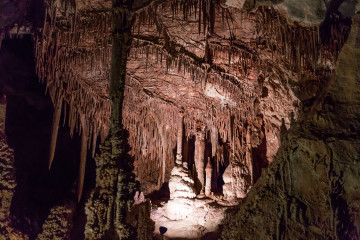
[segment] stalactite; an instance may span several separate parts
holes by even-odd
[[[50,149],[49,163],[48,167],[49,169],[50,170],[54,157],[57,139],[58,133],[59,124],[61,115],[62,106],[63,100],[61,95],[56,101],[53,115],[52,130],[51,138]]]
[[[213,158],[216,154],[216,152],[218,144],[218,133],[217,129],[215,125],[213,125],[211,129],[211,136],[212,152],[212,156]]]
[[[78,181],[78,185],[77,198],[78,202],[80,201],[82,194],[84,181],[87,152],[88,132],[88,125],[86,122],[85,115],[80,115],[82,131],[81,144],[81,153],[79,169]]]

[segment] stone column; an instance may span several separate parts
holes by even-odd
[[[176,163],[178,165],[182,165],[182,149],[183,131],[183,115],[181,112],[179,115],[177,137],[177,146]]]
[[[0,95],[0,138],[5,137],[5,129],[6,113],[6,103],[7,105],[6,99],[6,95]]]
[[[205,166],[204,162],[205,142],[205,137],[203,132],[198,132],[196,136],[195,145],[195,165],[198,179],[201,185],[200,195],[204,193],[204,174]]]
[[[211,186],[212,170],[213,170],[212,167],[210,158],[209,156],[205,171],[206,173],[205,191],[205,193],[206,196],[210,196],[211,192]]]

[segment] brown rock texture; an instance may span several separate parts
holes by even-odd
[[[0,233],[1,239],[8,239],[10,235],[11,220],[10,219],[10,209],[11,203],[15,189],[16,185],[16,181],[14,163],[14,153],[12,149],[7,145],[5,138],[5,130],[6,108],[6,96],[1,94],[0,99]]]
[[[125,184],[134,172],[145,194],[160,188],[163,183],[169,182],[176,160],[183,163],[181,169],[194,178],[196,193],[191,192],[191,196],[202,193],[207,175],[207,195],[217,194],[229,199],[244,198],[254,183],[261,178],[253,192],[245,201],[245,205],[224,233],[224,238],[233,238],[240,235],[233,228],[238,222],[267,221],[259,235],[252,235],[255,229],[250,227],[243,231],[244,237],[288,236],[309,228],[308,238],[336,238],[339,231],[353,232],[346,229],[335,230],[339,225],[335,216],[344,214],[345,209],[333,210],[345,199],[342,184],[345,180],[336,162],[336,148],[356,153],[358,147],[348,149],[331,141],[341,134],[346,142],[357,137],[336,132],[349,122],[336,116],[356,117],[357,103],[349,102],[349,96],[324,91],[330,89],[342,90],[349,94],[357,88],[355,83],[343,89],[343,85],[330,87],[328,78],[337,59],[337,72],[342,71],[342,56],[337,57],[347,35],[348,26],[341,23],[329,27],[329,41],[322,42],[319,24],[305,25],[292,21],[280,7],[259,6],[251,11],[239,9],[245,2],[217,4],[212,1],[153,1],[143,8],[134,10],[135,20],[132,29],[132,42],[128,57],[122,124],[129,133],[105,140],[110,128],[111,103],[109,97],[110,60],[111,56],[111,1],[59,1],[47,0],[43,27],[34,33],[37,76],[45,83],[55,107],[49,162],[49,168],[54,155],[59,124],[69,124],[71,136],[76,132],[82,134],[81,161],[78,196],[80,200],[85,171],[86,149],[92,149],[94,156],[98,137],[103,142],[96,157],[96,189],[91,193],[86,207],[87,221],[85,232],[85,239],[102,239],[106,237],[131,237],[133,232],[123,224],[127,214],[120,209],[130,211],[132,203],[131,195],[136,191],[135,183]],[[46,222],[41,238],[65,236],[69,211],[56,206]],[[127,138],[131,147],[130,155],[134,160],[134,171],[123,147]],[[335,101],[352,106],[343,112],[325,101]],[[265,168],[272,162],[281,143],[282,149],[269,170],[268,178],[264,177]],[[302,108],[306,113],[300,124],[294,125]],[[266,217],[260,213],[251,218],[245,214],[251,211],[269,213]],[[318,182],[317,191],[305,186]],[[349,132],[356,132],[357,126],[349,124]],[[327,213],[318,217],[312,209]],[[291,129],[286,138],[285,132],[291,125]],[[300,176],[305,167],[307,175]],[[280,214],[274,215],[275,208]],[[206,171],[205,166],[213,166]]]
[[[153,238],[154,228],[154,223],[150,217],[150,213],[152,206],[151,207],[151,203],[148,199],[147,201],[136,203],[133,205],[126,220],[129,224],[130,224],[136,229],[137,235],[137,239],[147,240],[151,240],[155,238]]]
[[[14,161],[13,150],[8,147],[4,139],[2,137],[0,140],[0,235],[3,235],[6,240],[9,236],[9,229],[11,224],[10,217],[10,208],[13,195],[16,187]]]
[[[273,163],[261,177],[246,197],[236,213],[225,226],[222,233],[222,239],[359,239],[360,226],[359,215],[360,194],[359,173],[360,134],[359,130],[360,122],[360,76],[358,71],[360,64],[360,50],[359,46],[360,32],[360,14],[356,14],[352,20],[351,32],[337,59],[336,66],[328,84],[322,86],[322,90],[310,108],[290,130],[284,137],[286,141],[282,144]]]
[[[288,129],[293,118],[296,121],[302,100],[312,98],[318,89],[313,87],[323,74],[331,68],[337,51],[344,41],[346,25],[331,30],[333,41],[329,44],[321,43],[318,25],[304,26],[289,20],[279,8],[260,6],[252,12],[216,5],[197,7],[200,3],[160,2],[154,1],[146,7],[135,11],[136,20],[133,26],[133,38],[127,66],[127,78],[123,111],[123,125],[129,132],[130,153],[135,159],[135,173],[144,193],[149,193],[161,187],[162,183],[168,182],[176,154],[179,112],[182,112],[184,132],[182,145],[183,161],[188,163],[189,169],[198,175],[197,184],[204,185],[202,167],[194,165],[194,147],[190,144],[200,136],[204,136],[204,169],[210,156],[212,168],[213,191],[222,192],[221,187],[216,184],[228,167],[228,189],[237,198],[243,198],[264,169],[270,163],[280,144],[280,129],[282,125]],[[98,135],[104,140],[110,126],[110,102],[108,98],[108,86],[111,44],[110,39],[110,2],[78,2],[74,5],[64,1],[48,1],[44,25],[36,39],[36,50],[37,70],[40,78],[45,81],[52,100],[69,124],[72,133],[77,129],[83,133],[83,146],[95,148]],[[55,149],[56,141],[52,141],[51,149]],[[59,122],[56,117],[54,131]]]
[[[70,235],[72,224],[72,220],[75,208],[74,204],[62,204],[51,209],[49,214],[42,227],[42,232],[37,236],[36,240],[50,240],[48,239],[57,240],[65,240],[70,239]]]
[[[16,183],[16,179],[14,163],[14,154],[13,150],[7,144],[4,138],[4,135],[0,134],[0,240],[17,239],[22,239],[26,240],[29,238],[18,230],[13,228],[12,223],[10,216],[10,212],[11,202],[15,191]]]
[[[95,156],[96,168],[96,187],[91,193],[85,207],[85,211],[87,218],[85,229],[85,239],[93,240],[108,239],[130,239],[134,238],[135,234],[130,224],[126,223],[127,214],[131,209],[133,202],[133,198],[136,188],[134,181],[134,177],[128,165],[132,165],[130,159],[126,157],[128,146],[119,146],[115,149],[111,149],[112,143],[108,138],[100,147],[100,152]],[[117,145],[126,144],[117,137]],[[143,209],[139,209],[141,212],[139,216],[142,216]],[[120,164],[117,159],[123,159]],[[113,137],[111,140],[116,141]],[[117,157],[119,154],[121,157]],[[123,139],[124,137],[119,137]]]

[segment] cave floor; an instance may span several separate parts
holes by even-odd
[[[224,218],[227,211],[232,209],[235,206],[239,204],[239,200],[223,200],[221,196],[199,197],[193,198],[181,198],[171,199],[167,202],[163,202],[159,205],[152,205],[151,218],[155,223],[155,234],[159,236],[162,229],[165,233],[163,235],[168,239],[199,239],[207,233],[214,232],[218,230],[220,224]]]

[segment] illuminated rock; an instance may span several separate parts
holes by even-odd
[[[176,163],[178,165],[182,165],[182,150],[183,132],[183,117],[181,113],[179,115],[178,121],[177,138],[177,146]]]
[[[212,166],[210,160],[210,158],[208,158],[207,165],[205,170],[206,174],[205,189],[205,194],[206,196],[210,196],[211,192],[211,186],[212,170],[213,172]]]
[[[181,198],[195,198],[194,181],[189,177],[188,170],[182,166],[175,166],[172,171],[171,174],[169,182],[170,195],[170,199]]]
[[[196,136],[195,143],[195,165],[197,176],[198,181],[199,179],[199,185],[198,189],[200,189],[200,194],[203,194],[204,192],[205,182],[205,178],[204,174],[205,170],[205,161],[204,157],[205,149],[205,144],[204,133],[202,132],[198,132]]]
[[[190,199],[182,198],[177,198],[171,200],[167,202],[166,207],[166,217],[167,217],[171,220],[182,220],[188,217],[192,217],[194,209],[194,201]]]

